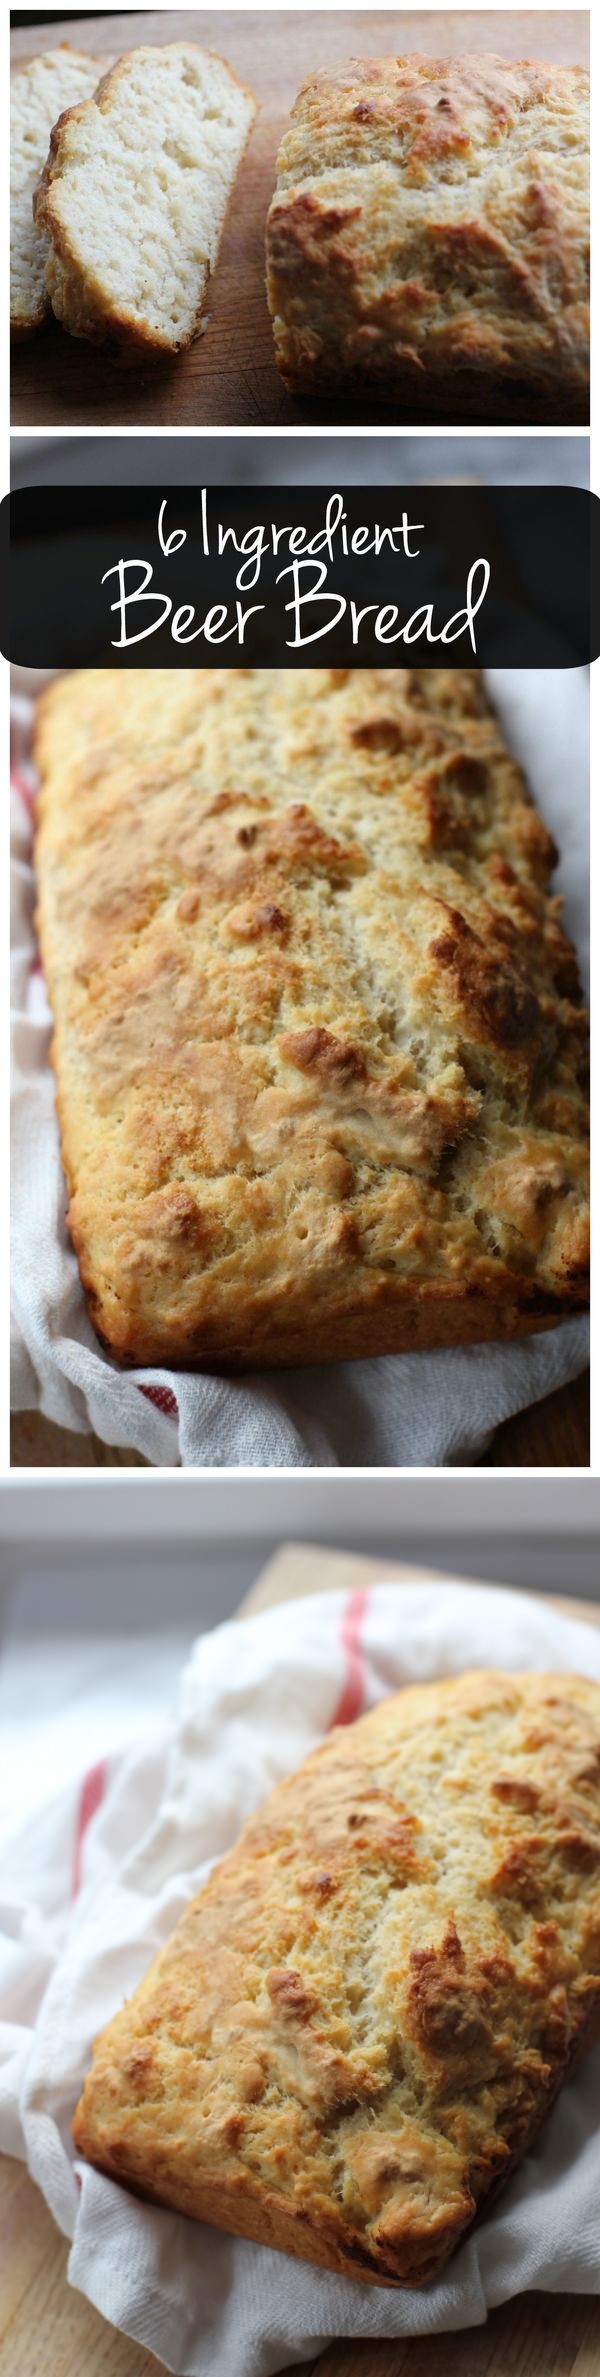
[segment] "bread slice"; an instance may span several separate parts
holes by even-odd
[[[52,127],[63,110],[94,94],[102,69],[100,60],[64,46],[29,59],[15,69],[11,81],[10,250],[10,305],[11,337],[18,340],[31,337],[52,311],[44,273],[48,256],[48,239],[42,225],[33,223],[33,200],[39,178],[45,164]]]
[[[600,1687],[574,1675],[471,1673],[388,1697],[352,1726],[338,1727],[247,1823],[236,1846],[216,1867],[128,2002],[100,2035],[72,2128],[77,2149],[101,2170],[159,2204],[370,2284],[417,2287],[437,2277],[457,2245],[527,2153],[556,2096],[600,2030]]]
[[[148,352],[172,353],[189,346],[200,330],[208,276],[216,261],[227,204],[255,112],[254,101],[224,61],[193,44],[173,44],[157,48],[142,47],[122,57],[100,83],[94,97],[67,111],[53,131],[49,158],[36,196],[36,222],[52,243],[46,278],[54,312],[74,336],[138,345]]]

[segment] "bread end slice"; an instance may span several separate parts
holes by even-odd
[[[45,277],[48,247],[44,229],[33,220],[33,204],[38,178],[45,161],[53,125],[64,108],[94,94],[104,61],[64,45],[17,64],[11,76],[10,266],[10,339],[18,341],[31,338],[52,312]]]

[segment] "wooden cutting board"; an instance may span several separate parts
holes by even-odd
[[[304,12],[284,9],[243,13],[177,11],[69,18],[15,29],[12,39],[12,62],[68,40],[73,46],[112,56],[133,45],[191,39],[219,51],[254,92],[260,110],[231,203],[219,263],[208,293],[206,332],[187,354],[169,361],[124,364],[53,326],[11,352],[11,427],[287,427],[399,424],[398,408],[368,397],[357,402],[293,400],[283,388],[275,363],[264,285],[264,226],[274,186],[276,151],[298,89],[309,70],[364,52],[377,55],[396,50],[459,54],[468,49],[493,49],[505,58],[534,57],[575,65],[588,63],[589,17],[584,11],[409,12],[401,16],[379,11]],[[495,427],[515,417],[514,409],[497,407]],[[549,421],[548,402],[526,419]],[[525,420],[520,399],[517,418]]]
[[[0,2158],[0,2377],[169,2377],[151,2353],[110,2328],[85,2299],[66,2285],[67,2245],[55,2228],[43,2199],[20,2164]],[[530,2293],[493,2312],[485,2326],[451,2335],[367,2345],[338,2340],[320,2357],[295,2368],[295,2377],[597,2377],[600,2366],[600,2299]],[[259,1610],[309,1594],[334,1589],[350,1591],[381,1581],[453,1582],[439,1573],[300,1544],[287,1544],[277,1551],[236,1613],[243,1621]],[[600,1605],[547,1595],[549,1604],[600,1626]],[[282,2258],[282,2287],[285,2283],[285,2262]]]

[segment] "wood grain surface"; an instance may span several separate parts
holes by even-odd
[[[132,1448],[111,1447],[94,1434],[80,1433],[52,1422],[38,1411],[12,1413],[10,1432],[10,1467],[95,1469],[107,1467],[144,1467],[149,1465],[141,1454]]]
[[[15,29],[12,39],[13,62],[67,40],[74,46],[112,55],[131,46],[187,38],[219,51],[254,92],[260,109],[231,202],[218,267],[208,289],[206,333],[186,354],[170,361],[122,363],[53,326],[13,349],[11,368],[11,423],[13,427],[299,427],[348,425],[417,425],[432,418],[421,408],[418,419],[368,395],[355,400],[295,399],[285,392],[276,367],[264,285],[264,225],[274,186],[277,148],[297,91],[308,70],[361,52],[378,56],[397,49],[456,55],[468,49],[493,50],[505,58],[536,57],[563,63],[588,64],[589,17],[585,11],[414,11],[398,16],[377,10],[304,13],[283,9],[245,13],[176,11],[68,18]],[[550,422],[548,401],[526,413],[521,401],[496,408],[495,421]]]
[[[313,1544],[287,1542],[278,1547],[241,1603],[236,1614],[239,1619],[245,1619],[271,1606],[321,1592],[335,1590],[347,1593],[382,1582],[453,1585],[457,1578],[437,1568],[424,1567],[399,1560],[390,1561]],[[536,1602],[543,1601],[564,1614],[600,1627],[600,1604],[569,1596],[535,1594]],[[474,1593],[490,1579],[462,1580]],[[503,1588],[513,1592],[516,1587]]]
[[[66,2275],[68,2247],[54,2225],[45,2203],[20,2164],[0,2157],[0,2377],[168,2377],[168,2373],[149,2351],[111,2329],[87,2301],[68,2286]],[[448,2335],[367,2344],[337,2341],[322,2355],[295,2368],[295,2377],[597,2377],[600,2369],[600,2299],[535,2293],[519,2297],[493,2312],[484,2326]],[[415,1569],[311,1545],[284,1544],[275,1554],[236,1613],[242,1621],[258,1610],[311,1593],[334,1589],[352,1590],[377,1581],[415,1579]],[[550,1603],[600,1626],[600,1605],[548,1596]],[[421,1581],[452,1581],[431,1570],[421,1570]]]

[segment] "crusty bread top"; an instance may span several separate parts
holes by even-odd
[[[100,60],[64,46],[18,64],[11,76],[11,154],[10,177],[11,207],[11,327],[13,335],[30,336],[51,308],[45,282],[48,241],[42,228],[34,224],[32,207],[35,189],[46,159],[51,131],[62,110],[94,92],[102,69]]]
[[[269,298],[281,367],[296,377],[354,371],[412,374],[417,402],[427,376],[469,371],[556,390],[586,391],[589,366],[589,77],[580,68],[481,55],[436,59],[420,56],[355,59],[311,75],[300,91],[278,158],[277,185],[268,221]]]
[[[491,713],[479,671],[244,669],[86,671],[60,680],[41,702],[38,866],[43,957],[57,1026],[55,1052],[71,1226],[96,1325],[116,1350],[140,1358],[219,1358],[326,1359],[338,1348],[345,1315],[363,1310],[376,1332],[406,1299],[422,1304],[430,1342],[443,1342],[446,1310],[459,1340],[468,1339],[474,1303],[481,1336],[516,1326],[585,1302],[587,1273],[585,1037],[575,961],[546,888],[555,853]]]
[[[73,333],[93,337],[120,335],[169,352],[188,344],[199,327],[207,277],[216,260],[227,201],[254,113],[254,100],[226,63],[193,44],[177,43],[128,51],[103,79],[92,100],[67,112],[54,130],[48,162],[36,198],[36,218],[52,242],[47,278],[54,310]]]
[[[76,2147],[102,2169],[163,2203],[365,2279],[415,2285],[435,2277],[482,2205],[523,2157],[559,2086],[600,2027],[600,1687],[571,1675],[472,1674],[394,1695],[350,1728],[337,1730],[246,1825],[236,1848],[219,1864],[132,1998],[101,2035],[73,2126]]]

